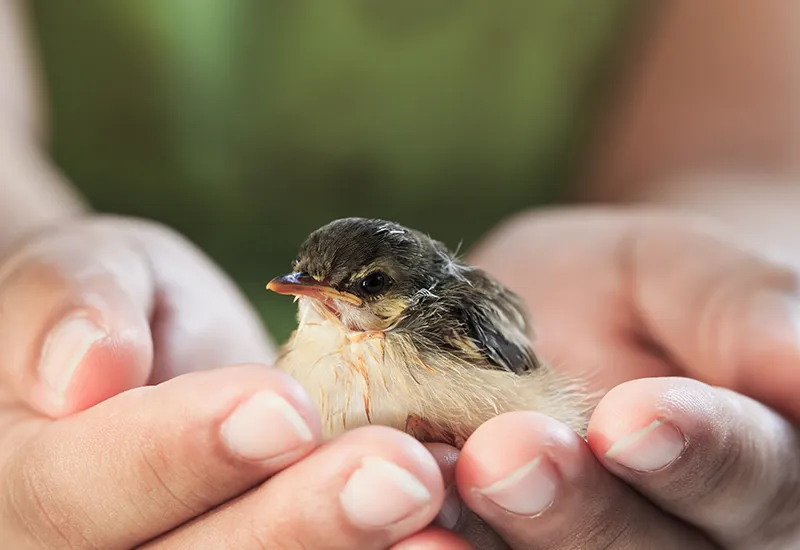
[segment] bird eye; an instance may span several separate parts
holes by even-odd
[[[362,291],[368,295],[373,296],[380,294],[386,287],[388,279],[382,272],[374,272],[362,279],[359,285]]]

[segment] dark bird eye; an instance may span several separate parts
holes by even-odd
[[[380,272],[374,272],[361,280],[360,287],[365,294],[373,296],[380,294],[386,287],[388,280],[384,274]]]

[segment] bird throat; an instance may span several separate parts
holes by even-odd
[[[396,401],[399,396],[397,374],[402,371],[393,368],[386,348],[388,340],[383,332],[354,330],[334,305],[308,298],[299,298],[298,327],[284,347],[277,361],[277,366],[295,378],[318,406],[323,425],[323,436],[327,439],[350,429],[371,424],[388,425],[402,430],[405,426],[407,411]]]

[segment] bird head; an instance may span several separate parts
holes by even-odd
[[[443,245],[422,234],[395,223],[376,219],[347,218],[334,221],[314,231],[301,246],[292,272],[270,281],[266,288],[277,293],[292,295],[311,301],[313,306],[328,317],[332,315],[351,330],[374,331],[385,330],[402,317],[413,298],[420,290],[432,287],[442,275],[441,262],[449,256]]]

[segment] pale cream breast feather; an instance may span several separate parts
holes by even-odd
[[[318,406],[323,420],[323,434],[326,439],[335,436],[346,430],[370,424],[388,425],[400,429],[404,428],[407,412],[399,402],[402,392],[397,391],[397,384],[392,375],[400,370],[385,364],[384,338],[378,335],[373,336],[368,333],[348,331],[341,323],[333,322],[318,310],[311,299],[301,298],[299,302],[299,326],[277,360],[277,366],[298,380]]]
[[[583,435],[591,408],[584,389],[566,380],[546,365],[526,375],[468,365],[442,354],[433,365],[421,362],[408,334],[351,331],[335,318],[316,306],[312,299],[300,298],[297,329],[282,351],[276,365],[298,380],[318,406],[323,421],[323,436],[327,439],[353,428],[375,423],[405,430],[408,417],[421,417],[444,430],[453,432],[462,440],[469,436],[480,424],[503,412],[518,410],[536,410],[560,420]]]

